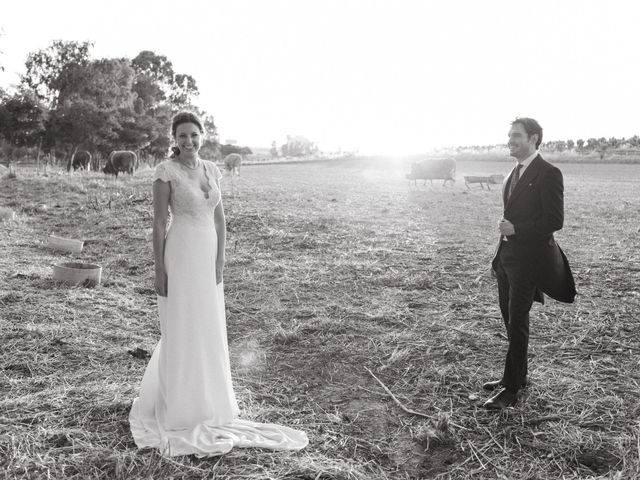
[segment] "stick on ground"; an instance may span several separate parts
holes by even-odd
[[[364,367],[367,371],[382,387],[387,393],[402,410],[409,414],[426,418],[431,419],[433,418],[426,414],[409,409],[402,404],[389,389],[371,370],[366,367]]]

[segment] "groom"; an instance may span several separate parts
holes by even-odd
[[[553,232],[562,229],[564,216],[563,193],[563,178],[560,170],[543,159],[537,150],[542,140],[542,129],[536,120],[529,118],[518,118],[511,123],[508,145],[511,155],[518,162],[503,187],[504,214],[499,224],[500,240],[492,265],[498,284],[499,303],[509,342],[502,379],[487,382],[482,386],[486,390],[499,390],[483,404],[485,408],[498,410],[516,404],[518,391],[527,384],[527,355],[529,336],[529,312],[534,300],[544,304],[544,293],[561,302],[572,303],[576,294],[574,280],[566,257],[554,240]]]

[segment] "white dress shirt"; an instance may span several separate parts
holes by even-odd
[[[522,164],[522,167],[520,171],[520,178],[522,178],[522,176],[527,168],[534,158],[536,158],[539,153],[537,150],[534,153],[521,162],[516,162]]]

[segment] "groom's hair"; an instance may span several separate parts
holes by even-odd
[[[529,137],[534,134],[538,135],[537,141],[535,147],[538,148],[542,141],[543,134],[543,130],[539,123],[535,119],[526,117],[518,117],[511,123],[511,127],[516,124],[521,124],[524,128],[527,135]]]

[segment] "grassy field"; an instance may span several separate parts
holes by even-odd
[[[627,479],[640,478],[640,165],[564,164],[566,225],[557,237],[574,268],[579,296],[573,306],[549,302],[532,310],[529,386],[517,407],[499,414],[483,411],[481,383],[500,375],[506,347],[495,282],[487,269],[497,242],[497,224],[502,210],[499,190],[466,189],[461,176],[508,173],[509,163],[460,162],[455,187],[411,185],[405,180],[406,165],[362,158],[338,162],[244,167],[235,198],[227,181],[222,185],[229,232],[225,276],[228,329],[235,387],[243,417],[305,429],[311,441],[307,449],[294,453],[236,449],[223,457],[167,459],[150,450],[137,450],[129,432],[127,416],[151,351],[160,336],[155,307],[151,242],[151,169],[115,181],[98,174],[54,172],[46,178],[18,169],[18,178],[0,180],[0,206],[16,211],[16,220],[0,221],[0,478],[83,478],[376,479]],[[67,259],[100,263],[104,282],[95,288],[67,287],[51,280],[51,265]],[[49,233],[86,241],[81,254],[62,254],[45,248]]]

